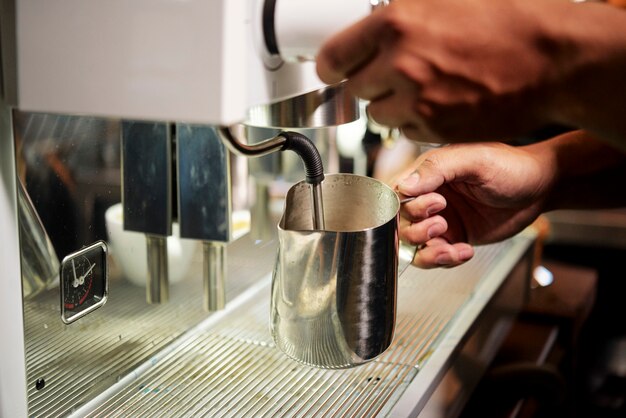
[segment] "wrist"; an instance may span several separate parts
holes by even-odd
[[[541,180],[539,184],[539,195],[538,204],[540,212],[544,212],[554,210],[557,203],[554,199],[554,191],[558,186],[559,180],[562,173],[558,164],[558,154],[553,143],[553,138],[522,147],[535,162],[535,166],[540,168],[541,172],[540,176]]]
[[[613,182],[624,177],[626,165],[626,154],[622,153],[602,140],[598,139],[585,131],[580,130],[571,132],[525,147],[546,168],[544,172],[545,180],[545,198],[542,204],[542,212],[560,209],[607,207],[624,204],[620,194],[614,194]]]

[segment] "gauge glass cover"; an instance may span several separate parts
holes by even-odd
[[[66,256],[62,262],[60,270],[61,308],[61,318],[65,324],[71,323],[100,307],[106,302],[108,294],[107,244],[103,241],[99,241],[91,245]]]

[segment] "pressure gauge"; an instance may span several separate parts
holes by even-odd
[[[107,247],[105,242],[99,241],[65,257],[62,262],[60,270],[61,310],[61,320],[68,325],[103,305],[107,301],[108,288]]]

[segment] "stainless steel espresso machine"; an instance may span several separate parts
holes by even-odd
[[[0,200],[1,274],[0,414],[4,417],[113,416],[456,416],[494,354],[526,297],[535,235],[531,229],[503,243],[482,247],[470,264],[450,270],[423,271],[409,265],[413,253],[406,247],[400,255],[395,332],[391,346],[374,360],[358,367],[336,370],[312,367],[293,361],[276,348],[269,333],[270,286],[276,259],[276,228],[288,186],[306,177],[301,161],[294,153],[272,152],[284,148],[285,129],[306,135],[318,150],[327,173],[341,170],[337,141],[361,142],[365,124],[360,103],[348,95],[341,84],[327,87],[316,78],[312,58],[324,38],[388,2],[384,1],[238,0],[64,0],[1,0]]]

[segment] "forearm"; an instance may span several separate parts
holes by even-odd
[[[571,4],[562,12],[567,14],[566,18],[554,23],[549,31],[560,46],[556,62],[561,77],[554,92],[553,117],[557,122],[579,127],[593,133],[600,138],[610,142],[626,151],[626,10],[602,3]]]
[[[544,206],[544,211],[559,209],[589,209],[619,207],[626,206],[626,153],[613,147],[603,140],[598,139],[585,131],[575,131],[525,147],[532,154],[537,158],[546,169],[546,176],[550,178],[550,185]]]

